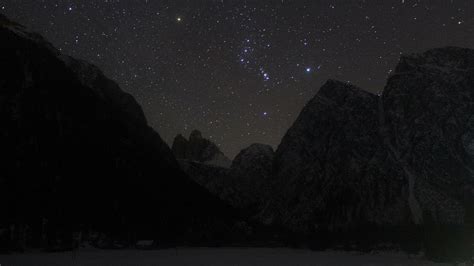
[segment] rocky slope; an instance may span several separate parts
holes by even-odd
[[[196,162],[186,161],[181,161],[181,165],[186,173],[197,182],[222,199],[228,202],[237,208],[246,210],[248,214],[252,215],[258,213],[263,207],[265,198],[267,198],[269,191],[268,185],[272,168],[272,163],[274,155],[274,151],[270,146],[261,144],[253,144],[240,152],[233,161],[230,168],[225,168]]]
[[[465,222],[466,210],[472,209],[472,201],[474,177],[473,135],[474,97],[474,50],[458,48],[434,49],[422,54],[403,57],[387,84],[381,96],[373,95],[348,84],[329,80],[305,107],[278,147],[274,163],[273,197],[261,217],[268,222],[279,223],[301,232],[314,232],[322,227],[330,230],[343,229],[372,224],[382,226],[410,224],[424,224],[426,219],[441,224],[461,224]]]
[[[277,150],[275,160],[275,174],[272,186],[274,198],[270,198],[270,204],[264,211],[263,216],[266,221],[285,225],[298,232],[312,232],[322,227],[327,229],[355,226],[368,223],[385,224],[397,224],[406,222],[408,218],[406,203],[403,199],[407,193],[401,171],[383,147],[383,139],[379,136],[378,117],[378,97],[346,83],[329,80],[305,107],[296,121],[286,134]]]
[[[236,217],[229,207],[191,180],[183,173],[169,148],[155,131],[148,126],[142,110],[132,96],[122,91],[97,68],[87,63],[62,55],[39,35],[28,31],[0,15],[0,122],[0,161],[0,203],[2,211],[0,215],[0,248],[35,246],[64,248],[72,245],[72,232],[99,231],[108,239],[124,240],[131,243],[140,238],[156,239],[163,244],[171,241],[193,243],[223,239],[230,234]]]
[[[172,146],[172,150],[177,159],[182,160],[194,161],[216,166],[224,167],[228,168],[231,164],[231,160],[227,158],[213,142],[209,140],[202,137],[202,133],[197,130],[192,131],[188,140],[180,134],[176,136],[173,142]]]

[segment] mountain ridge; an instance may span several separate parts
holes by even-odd
[[[72,237],[73,232],[83,232],[84,239],[100,247],[122,247],[132,245],[141,238],[159,240],[157,246],[178,243],[198,243],[224,241],[223,232],[232,239],[232,233],[241,230],[233,227],[240,219],[238,213],[190,179],[180,168],[169,147],[148,124],[141,108],[131,95],[122,91],[116,83],[109,79],[95,66],[63,55],[39,35],[28,31],[23,27],[2,17],[0,24],[0,73],[0,118],[3,124],[0,130],[1,160],[0,192],[2,211],[0,218],[1,236],[0,247],[23,249],[30,247],[39,247],[52,250],[72,248],[74,244]]]

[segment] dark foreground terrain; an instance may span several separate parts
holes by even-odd
[[[211,266],[215,265],[224,266],[230,265],[235,266],[249,265],[262,266],[268,265],[275,266],[293,266],[318,265],[322,266],[339,265],[405,265],[409,266],[438,265],[447,265],[449,264],[435,263],[416,257],[412,257],[399,253],[379,253],[367,254],[331,251],[323,252],[279,248],[275,249],[263,248],[222,248],[218,249],[210,248],[197,248],[191,249],[179,248],[154,251],[126,250],[115,251],[81,250],[74,252],[56,253],[52,254],[38,253],[23,255],[0,256],[1,265],[22,266],[66,266],[70,265],[79,266],[105,265],[124,266],[141,265],[145,266],[160,265],[177,265],[184,266],[191,265],[195,266],[202,265]]]

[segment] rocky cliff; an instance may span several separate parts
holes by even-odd
[[[305,107],[296,121],[284,137],[276,152],[272,193],[268,206],[262,213],[262,218],[268,222],[281,223],[295,231],[312,232],[322,227],[330,229],[345,228],[372,224],[382,226],[413,224],[423,225],[426,219],[441,224],[464,224],[467,210],[472,209],[472,197],[474,178],[474,159],[472,151],[474,104],[474,50],[459,48],[441,48],[416,55],[404,56],[389,80],[381,96],[371,94],[346,83],[329,80]]]
[[[98,68],[87,63],[61,54],[38,34],[33,33],[1,16],[0,21],[0,126],[0,163],[1,248],[14,246],[72,247],[72,232],[99,232],[110,240],[107,245],[112,245],[114,239],[132,243],[139,238],[156,239],[160,243],[209,241],[222,238],[223,232],[229,232],[235,220],[234,212],[226,205],[187,177],[182,171],[169,148],[155,131],[148,126],[142,110],[132,96],[122,91],[115,82],[107,78]]]
[[[383,140],[379,133],[378,116],[378,97],[346,83],[330,80],[324,85],[313,99],[307,104],[294,124],[288,131],[277,150],[274,163],[273,197],[269,198],[269,205],[263,212],[263,220],[285,225],[298,232],[312,232],[323,227],[328,229],[345,228],[369,223],[380,224],[399,224],[409,221],[406,199],[407,192],[401,170],[383,146]]]
[[[472,153],[474,128],[474,50],[449,47],[440,49],[434,49],[421,54],[410,55],[402,57],[394,75],[390,77],[380,100],[380,109],[381,123],[386,139],[386,147],[397,160],[404,170],[404,175],[408,179],[411,192],[410,201],[417,200],[425,215],[441,223],[463,223],[466,207],[471,208],[474,203],[470,199],[473,191],[474,177],[474,154]],[[419,217],[421,223],[423,217]]]

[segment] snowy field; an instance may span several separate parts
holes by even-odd
[[[306,250],[299,250],[279,248],[274,249],[268,248],[182,248],[174,249],[146,251],[136,250],[83,250],[75,252],[55,253],[34,253],[10,255],[0,255],[0,266],[66,266],[70,265],[79,266],[134,266],[143,265],[147,266],[164,265],[178,265],[182,266],[191,265],[195,266],[230,265],[234,266],[247,265],[263,266],[267,265],[276,266],[286,265],[290,266],[317,265],[362,265],[366,266],[375,265],[442,265],[418,258],[409,257],[403,254],[394,253],[372,254],[363,254],[333,251],[321,252]]]

